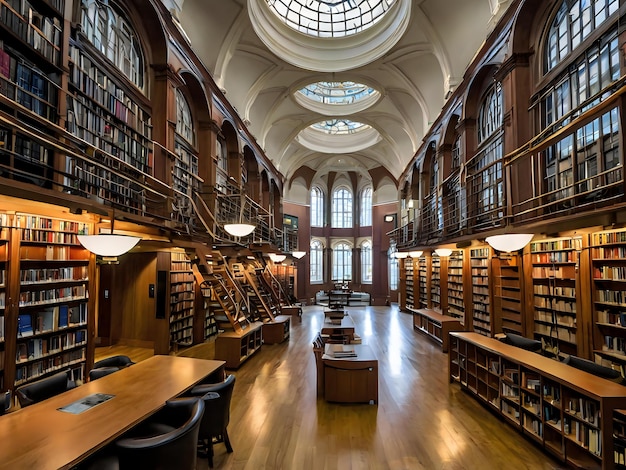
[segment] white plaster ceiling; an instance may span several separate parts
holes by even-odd
[[[282,174],[289,179],[303,164],[317,171],[319,177],[330,171],[349,169],[364,171],[383,166],[397,179],[414,156],[430,124],[441,111],[447,94],[459,83],[468,65],[510,0],[412,0],[410,20],[406,32],[388,53],[368,65],[333,73],[314,72],[297,67],[279,58],[268,49],[255,33],[248,14],[248,0],[177,0],[180,21],[193,47],[228,99],[248,125],[250,131]],[[371,107],[346,116],[353,120],[368,124],[379,132],[380,139],[372,139],[369,148],[346,152],[329,144],[326,153],[316,145],[316,151],[305,147],[297,136],[306,127],[327,117],[318,111],[309,110],[297,103],[291,94],[304,85],[320,80],[333,81],[350,80],[376,87],[384,96]]]

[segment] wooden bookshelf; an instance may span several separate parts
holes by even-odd
[[[237,369],[256,352],[259,351],[263,343],[263,323],[257,322],[251,324],[243,330],[239,331],[230,331],[219,334],[216,339],[215,346],[215,358],[221,360],[225,360],[225,367],[231,369]]]
[[[592,270],[593,336],[593,351],[596,362],[618,369],[624,376],[626,364],[626,229],[596,232],[591,234],[591,245],[590,249]]]
[[[18,235],[11,239],[19,242],[19,270],[15,270],[19,276],[18,308],[16,321],[15,368],[13,383],[16,387],[62,370],[70,370],[72,380],[84,380],[86,371],[88,333],[90,286],[90,266],[91,254],[78,243],[77,235],[90,233],[90,224],[35,215],[17,213],[14,217],[13,225]]]
[[[430,282],[430,307],[442,314],[443,309],[442,302],[441,271],[442,260],[439,256],[433,253],[431,257]]]
[[[429,304],[429,283],[430,277],[428,274],[428,261],[427,257],[423,255],[417,259],[418,281],[418,291],[419,295],[417,304],[414,304],[414,308],[428,308]],[[416,263],[415,259],[413,262]]]
[[[544,450],[572,467],[606,469],[620,468],[614,465],[614,413],[626,400],[626,387],[579,370],[547,357],[502,343],[497,340],[474,333],[451,333],[449,360],[450,381],[459,384],[489,409],[503,418],[505,422],[514,427],[527,438],[542,446]]]
[[[414,268],[415,264],[413,258],[408,257],[403,259],[403,266],[404,264],[403,274],[405,286],[404,307],[406,309],[411,310],[415,308],[415,285],[414,281],[415,277]]]
[[[456,250],[448,257],[447,264],[447,315],[459,319],[461,323],[465,324],[465,305],[464,272],[464,252],[461,250]]]
[[[208,283],[203,283],[200,288],[201,295],[200,298],[200,310],[203,328],[202,329],[202,337],[204,341],[218,334],[218,326],[213,313],[213,305],[216,303],[213,299],[212,286]]]
[[[183,346],[189,346],[193,344],[193,329],[195,293],[195,279],[190,260],[184,251],[171,251],[170,284],[170,343]]]
[[[524,331],[522,312],[523,286],[523,274],[520,269],[519,262],[519,256],[515,254],[502,254],[491,259],[492,265],[494,296],[494,333],[505,332],[510,332],[523,335]]]
[[[489,263],[491,252],[490,248],[486,246],[484,247],[470,249],[471,288],[472,290],[472,327],[475,332],[488,336],[492,336],[491,309],[489,290]]]
[[[0,390],[6,390],[4,382],[4,374],[6,357],[5,336],[5,317],[7,293],[8,261],[8,253],[9,231],[8,216],[5,214],[0,214]]]
[[[532,267],[532,273],[534,337],[541,340],[550,348],[566,354],[581,355],[578,345],[583,342],[578,325],[581,323],[577,313],[582,309],[578,304],[578,290],[579,254],[582,248],[582,236],[569,238],[565,237],[535,241],[530,244],[530,256]]]

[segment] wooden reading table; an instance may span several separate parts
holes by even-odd
[[[225,362],[182,357],[158,355],[106,376],[25,408],[0,417],[0,469],[66,469],[71,468],[162,408],[166,400],[179,396],[211,374],[223,372]],[[63,412],[58,409],[97,393],[113,395],[111,399],[78,414]]]
[[[336,344],[325,344],[325,353],[322,357],[323,367],[324,399],[331,402],[352,403],[378,403],[378,361],[369,346],[361,344],[340,345]],[[335,350],[349,348],[354,350],[356,357],[334,357]]]
[[[334,341],[349,342],[354,338],[355,330],[355,326],[352,319],[349,315],[345,315],[339,318],[335,318],[325,317],[321,330],[321,334],[327,338],[327,341]]]

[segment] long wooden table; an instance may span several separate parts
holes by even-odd
[[[166,400],[179,396],[210,375],[224,370],[224,362],[191,358],[158,355],[96,380],[85,384],[44,401],[0,417],[0,469],[67,469],[75,465],[160,409]],[[96,393],[115,395],[111,399],[79,414],[71,414],[58,409]]]

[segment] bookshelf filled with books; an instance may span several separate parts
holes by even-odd
[[[91,254],[78,243],[77,235],[90,233],[90,224],[29,214],[16,213],[12,225],[20,234],[13,239],[19,239],[19,290],[16,333],[14,386],[18,386],[62,370],[69,370],[72,380],[84,380],[87,354]]]
[[[170,255],[171,257],[170,280],[170,342],[177,345],[188,346],[193,345],[193,329],[195,294],[195,279],[190,260],[184,251],[172,251]]]
[[[408,257],[404,259],[403,258],[404,268],[405,296],[405,308],[409,310],[415,309],[414,272],[414,262],[413,258]]]
[[[490,248],[486,246],[484,247],[470,249],[471,284],[472,288],[472,325],[473,331],[490,337],[492,333],[491,316],[491,308],[489,292],[489,272]]]
[[[5,355],[5,314],[7,294],[6,295],[8,264],[8,243],[9,239],[8,218],[6,214],[0,214],[0,390],[5,390],[4,383]]]
[[[524,329],[522,311],[522,304],[523,294],[522,290],[523,282],[522,275],[519,264],[519,255],[515,254],[501,254],[491,260],[492,265],[494,296],[494,333],[509,332],[523,335]]]
[[[591,259],[592,269],[593,333],[593,351],[596,362],[620,370],[624,375],[626,364],[626,229],[596,232],[591,234]]]
[[[567,365],[541,355],[531,353],[475,333],[458,333],[452,332],[449,359],[450,381],[458,383],[478,400],[487,404],[509,424],[557,458],[576,468],[593,468],[604,469],[615,468],[614,459],[619,459],[620,445],[619,430],[623,428],[624,417],[620,413],[618,407],[626,397],[626,390],[622,385],[584,373]]]
[[[417,262],[418,278],[418,293],[419,291],[418,305],[415,305],[416,308],[427,308],[429,299],[428,296],[429,292],[428,287],[429,280],[428,265],[428,260],[426,256],[422,255],[418,259],[413,261],[414,263]]]
[[[441,267],[441,257],[433,253],[431,257],[430,282],[430,306],[432,309],[441,313],[442,311]]]
[[[110,69],[101,64],[102,58],[95,59],[89,52],[90,46],[73,39],[69,45],[69,90],[67,96],[67,131],[96,150],[88,160],[71,155],[66,156],[66,186],[83,195],[93,195],[137,213],[144,213],[146,206],[146,191],[135,181],[153,174],[153,150],[151,116],[146,106],[130,90],[134,88],[129,86]]]
[[[581,296],[576,294],[578,289],[579,254],[582,248],[582,237],[564,237],[535,241],[530,244],[530,251],[532,271],[534,337],[541,340],[549,349],[567,354],[581,355],[578,346],[580,344],[577,312],[581,310],[576,301]]]
[[[447,276],[447,302],[448,306],[447,315],[460,319],[461,323],[465,323],[465,304],[463,278],[463,270],[464,254],[463,250],[456,250],[448,257]]]

